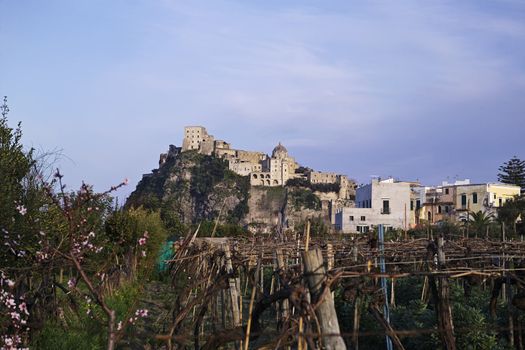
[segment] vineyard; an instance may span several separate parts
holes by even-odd
[[[523,242],[498,242],[479,239],[443,236],[382,242],[382,227],[378,237],[334,237],[310,240],[308,232],[293,237],[274,239],[257,239],[196,238],[196,233],[176,243],[176,254],[170,262],[173,285],[178,286],[176,303],[172,311],[174,318],[165,333],[157,336],[169,349],[176,348],[214,349],[229,346],[241,349],[255,348],[262,349],[293,348],[359,349],[360,339],[372,336],[384,335],[386,348],[404,349],[404,341],[415,336],[437,336],[444,349],[456,349],[455,333],[468,331],[454,328],[450,302],[450,284],[462,286],[467,299],[473,287],[488,289],[491,296],[486,302],[494,319],[499,297],[507,303],[507,327],[503,331],[508,338],[510,346],[522,349],[522,327],[518,315],[525,307],[525,269],[521,263],[525,246]],[[394,329],[389,322],[389,309],[396,306],[396,283],[407,278],[422,279],[422,289],[417,291],[422,301],[433,304],[436,326],[429,329]],[[345,304],[349,303],[353,310],[351,332],[342,332],[334,303],[334,293],[338,293]],[[360,320],[363,310],[371,315],[381,330],[372,334],[360,330]]]

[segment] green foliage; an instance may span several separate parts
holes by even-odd
[[[213,191],[215,185],[225,178],[225,172],[228,168],[225,160],[218,158],[209,156],[205,156],[202,160],[195,165],[192,172],[192,177],[190,185],[190,193],[196,198],[196,202],[198,203],[206,201],[208,194]]]
[[[59,321],[50,321],[45,324],[43,329],[37,334],[32,342],[32,348],[39,349],[70,350],[70,349],[87,350],[99,350],[104,349],[104,339],[101,339],[103,333],[93,332],[89,332],[82,323],[75,326],[68,326],[66,329]]]
[[[469,212],[469,221],[468,223],[477,236],[485,236],[486,232],[494,218],[494,217],[491,213],[487,213],[480,210],[481,211],[475,212]]]
[[[141,267],[149,270],[153,266],[162,244],[166,241],[168,234],[163,222],[160,217],[159,212],[152,212],[141,208],[133,208],[115,211],[108,219],[105,226],[106,234],[110,243],[112,252],[118,255],[123,256],[132,251],[136,255],[140,254],[139,250],[146,250],[148,255],[144,258],[140,258],[145,262]],[[146,231],[149,237],[145,246],[138,247],[138,239],[143,236]]]
[[[218,224],[215,232],[214,237],[233,237],[242,236],[246,235],[246,230],[242,227],[236,224],[226,223]],[[215,221],[205,220],[200,223],[200,227],[198,235],[200,237],[210,237],[212,233],[215,226]],[[197,229],[198,225],[194,224],[192,228],[193,233]]]
[[[18,265],[27,266],[27,260],[13,255],[12,245],[15,240],[19,249],[25,251],[34,251],[37,239],[38,221],[41,216],[39,212],[40,207],[43,202],[41,190],[35,186],[33,180],[36,175],[32,170],[35,163],[33,159],[33,151],[25,152],[21,143],[22,133],[19,122],[16,129],[9,128],[7,117],[9,110],[5,96],[4,101],[0,109],[2,113],[0,120],[0,228],[4,240],[0,246],[0,266],[14,266]]]
[[[498,338],[497,329],[506,327],[506,306],[500,301],[497,325],[490,319],[488,307],[490,296],[490,290],[475,286],[471,289],[471,295],[467,298],[464,294],[460,279],[458,283],[450,283],[450,295],[457,348],[470,350],[509,349],[504,338]],[[420,300],[423,283],[423,278],[409,277],[396,280],[396,306],[390,306],[391,323],[394,329],[412,331],[409,335],[400,338],[406,350],[425,350],[442,349],[441,342],[437,332],[436,316],[432,299],[428,304]],[[368,313],[367,306],[370,296],[362,297],[360,332],[370,334],[359,338],[359,347],[366,349],[384,348],[384,330],[380,328],[374,318]],[[354,307],[352,303],[343,301],[342,289],[338,288],[335,292],[335,303],[341,328],[344,333],[351,333],[353,328],[353,321]],[[365,279],[365,283],[372,284],[371,280]]]
[[[310,221],[310,235],[313,236],[324,236],[330,233],[330,226],[326,224],[320,216],[309,219],[311,220]],[[296,226],[296,230],[299,232],[304,232],[306,221],[302,221]]]
[[[43,328],[37,333],[31,343],[32,348],[43,349],[70,350],[68,349],[96,350],[106,348],[107,336],[106,324],[102,321],[104,317],[102,310],[98,307],[82,299],[78,306],[78,313],[68,308],[64,310],[64,314],[61,321],[55,320],[50,320],[45,323]],[[129,312],[133,307],[140,295],[140,287],[136,284],[124,284],[108,298],[108,305],[116,311],[116,316],[117,320],[123,320],[131,316]],[[129,329],[128,333],[132,333],[134,329]],[[88,310],[91,310],[88,315]]]
[[[518,158],[515,156],[509,160],[499,167],[498,180],[503,183],[515,185],[520,187],[522,194],[525,190],[525,161]]]
[[[126,203],[126,208],[142,206],[147,209],[154,210],[160,210],[162,220],[172,235],[185,234],[189,224],[197,223],[203,220],[214,220],[220,213],[221,220],[233,224],[237,224],[245,217],[249,210],[248,203],[250,185],[248,177],[240,176],[229,170],[225,160],[211,156],[203,155],[193,151],[187,151],[170,158],[157,170],[142,179]],[[238,200],[236,206],[223,211],[226,198],[234,198]]]
[[[319,210],[321,209],[321,202],[317,196],[310,190],[301,188],[297,188],[290,191],[289,194],[295,210],[300,210],[304,208],[306,209]]]
[[[518,217],[525,218],[525,197],[521,196],[522,197],[518,196],[510,200],[507,200],[502,206],[498,208],[498,220],[509,226],[513,228],[512,232],[515,236],[519,234],[516,221],[517,221]]]
[[[340,184],[336,183],[317,183],[311,184],[307,179],[303,178],[293,178],[286,181],[286,186],[293,187],[300,187],[307,188],[315,192],[340,192]]]

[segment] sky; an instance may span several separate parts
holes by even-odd
[[[181,146],[184,125],[203,125],[217,138],[230,142],[234,148],[269,152],[281,141],[302,166],[346,174],[360,183],[368,183],[372,175],[420,181],[428,186],[469,177],[474,182],[495,181],[499,166],[514,155],[525,159],[525,1],[492,1],[373,1],[270,0],[258,1],[92,0],[0,0],[0,95],[8,95],[10,125],[22,121],[23,143],[42,152],[56,151],[62,155],[55,165],[61,168],[70,189],[78,188],[83,180],[101,191],[128,178],[131,184],[118,195],[124,197],[132,191],[143,174],[157,167],[159,155],[171,144]]]

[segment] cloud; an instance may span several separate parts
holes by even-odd
[[[53,8],[11,6],[12,18],[37,18],[38,22],[6,21],[5,65],[0,88],[9,89],[23,105],[24,123],[36,125],[25,134],[38,144],[62,147],[75,162],[78,178],[106,178],[109,185],[136,169],[137,177],[150,170],[167,144],[180,144],[184,124],[205,124],[210,132],[240,148],[270,151],[278,140],[288,145],[300,161],[328,170],[338,169],[356,177],[381,172],[381,167],[391,167],[390,172],[415,172],[412,165],[425,164],[429,178],[448,171],[439,169],[445,144],[487,151],[488,146],[502,148],[489,154],[492,163],[501,163],[496,158],[523,146],[523,138],[513,137],[523,124],[525,80],[525,40],[524,5],[518,1],[489,2],[397,1],[336,2],[302,1],[140,1],[130,5],[117,2],[105,7],[99,25],[93,26],[91,21],[102,9],[95,2],[73,11],[76,5],[61,6],[58,0]],[[480,155],[467,159],[449,150],[446,154],[451,163],[485,175]],[[90,154],[112,149],[117,155],[106,154],[103,158]],[[500,146],[502,137],[510,141]],[[88,20],[81,12],[89,11]],[[78,125],[84,125],[79,136]]]

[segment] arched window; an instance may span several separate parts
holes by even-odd
[[[266,180],[266,184],[269,185],[270,185],[270,180]]]
[[[265,183],[264,180],[260,180],[262,186],[264,186]]]
[[[276,185],[278,185],[278,181],[277,180],[273,180],[273,184]]]
[[[268,179],[270,179],[270,174],[267,174],[266,177]]]
[[[259,178],[257,176],[257,174],[253,174],[253,178],[255,179]]]

